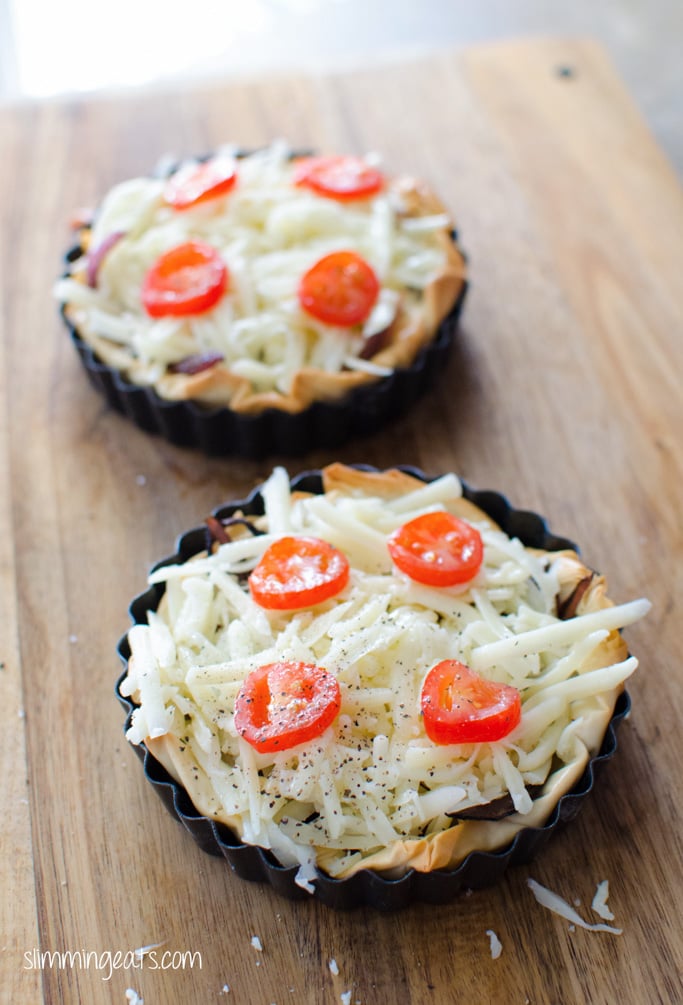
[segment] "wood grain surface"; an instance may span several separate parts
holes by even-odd
[[[680,598],[683,593],[683,337],[683,194],[602,52],[589,42],[550,39],[501,44],[333,77],[249,81],[241,86],[18,106],[0,111],[1,312],[0,535],[1,688],[6,718],[2,749],[3,825],[0,1001],[10,1003],[123,1003],[133,987],[148,1005],[215,1002],[268,1005],[340,1003],[345,992],[362,1005],[437,1003],[666,1003],[683,1001],[682,879]],[[454,212],[471,264],[471,288],[454,353],[433,391],[394,427],[343,447],[338,459],[376,464],[415,463],[432,474],[454,469],[475,486],[503,490],[517,506],[544,512],[555,530],[580,542],[585,559],[607,574],[615,601],[648,595],[652,613],[625,635],[642,664],[629,687],[635,709],[620,734],[618,753],[577,820],[557,834],[533,865],[512,869],[498,886],[438,907],[420,905],[390,916],[365,909],[339,915],[312,901],[290,903],[263,886],[240,881],[223,862],[202,854],[154,796],[122,734],[123,716],[114,697],[117,640],[127,627],[127,601],[143,587],[148,567],[217,504],[245,494],[281,457],[257,463],[210,459],[147,435],[108,409],[86,379],[50,299],[73,209],[94,203],[116,180],[148,170],[162,154],[201,152],[226,139],[253,146],[275,137],[329,151],[381,150],[389,169],[427,177]],[[35,952],[125,953],[157,942],[167,951],[200,953],[192,968],[138,969],[35,965]],[[587,918],[597,883],[607,878],[619,936],[575,930],[537,904],[526,885],[530,875],[580,906]],[[292,473],[331,459],[321,452],[287,465]],[[498,934],[503,954],[492,960],[487,929]]]

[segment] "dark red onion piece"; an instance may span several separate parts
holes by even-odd
[[[368,360],[385,348],[389,341],[391,330],[391,324],[383,329],[366,338],[361,350],[358,355],[360,359]]]
[[[559,606],[558,613],[558,618],[565,620],[573,619],[576,615],[578,606],[586,591],[594,578],[592,573],[581,579],[570,596]]]
[[[207,351],[188,356],[175,363],[169,365],[168,370],[173,373],[180,373],[190,375],[194,375],[210,368],[223,360],[224,356],[220,352],[214,351]]]
[[[498,820],[515,813],[515,808],[512,798],[509,793],[488,803],[469,807],[461,811],[447,812],[447,816],[453,819],[470,820]],[[542,794],[543,784],[527,786],[527,792],[533,800]]]
[[[215,542],[222,544],[229,543],[231,539],[221,522],[215,516],[208,516],[205,521],[209,537],[209,550],[212,543]]]
[[[260,530],[250,521],[242,517],[233,517],[221,519],[212,515],[205,519],[207,534],[207,551],[212,552],[214,544],[222,544],[229,543],[232,539],[227,529],[236,525],[244,526],[253,536],[260,536],[265,533]]]
[[[98,275],[100,267],[106,255],[118,242],[121,238],[125,236],[125,232],[121,231],[115,231],[106,236],[99,244],[88,252],[87,259],[87,269],[86,273],[88,286],[92,288],[96,288]]]

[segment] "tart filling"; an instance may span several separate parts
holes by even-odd
[[[318,400],[338,400],[359,385],[380,381],[396,368],[409,366],[459,300],[465,287],[465,262],[452,236],[452,222],[441,201],[424,185],[409,178],[388,178],[371,158],[295,158],[283,144],[236,158],[231,148],[221,148],[206,162],[183,162],[169,178],[135,178],[114,187],[106,197],[92,225],[81,228],[80,250],[55,288],[70,323],[104,363],[120,371],[133,385],[152,386],[163,399],[197,401],[251,415],[272,407],[295,414]]]
[[[210,520],[211,548],[187,563],[159,567],[150,578],[166,587],[158,610],[128,632],[131,655],[120,692],[136,702],[127,739],[144,745],[186,789],[197,811],[232,828],[244,842],[270,849],[283,865],[300,864],[299,883],[309,885],[317,868],[342,879],[363,868],[397,874],[457,866],[471,851],[506,847],[521,828],[543,825],[562,795],[571,790],[600,746],[623,683],[637,667],[618,631],[648,612],[645,599],[615,606],[606,597],[604,579],[586,568],[573,551],[548,552],[527,548],[501,531],[489,517],[462,497],[461,484],[453,474],[425,483],[401,471],[367,472],[334,464],[323,470],[324,494],[292,493],[285,472],[277,468],[263,488],[265,515],[224,526]],[[389,544],[406,540],[407,528],[442,525],[445,516],[481,539],[482,551],[478,565],[452,541],[436,557],[420,535],[408,573],[400,568]],[[443,565],[452,567],[443,586]]]

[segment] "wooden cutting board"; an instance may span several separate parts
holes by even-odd
[[[590,42],[551,39],[498,44],[345,75],[257,81],[211,88],[19,106],[0,112],[1,295],[0,548],[1,687],[6,716],[1,758],[4,796],[0,997],[7,1002],[123,1003],[129,987],[147,1003],[339,1003],[347,991],[353,1004],[681,1002],[682,951],[680,598],[683,593],[683,399],[683,282],[683,199],[680,186],[600,49]],[[244,495],[281,457],[258,463],[206,458],[146,435],[107,408],[87,382],[50,299],[74,208],[93,204],[113,182],[148,169],[163,153],[190,154],[227,140],[254,146],[276,137],[327,151],[381,151],[390,170],[427,177],[454,212],[471,262],[471,288],[453,358],[432,392],[394,427],[340,449],[340,460],[416,464],[432,474],[454,469],[475,486],[503,490],[517,506],[545,513],[554,529],[580,542],[586,560],[607,574],[618,602],[646,594],[654,604],[650,616],[626,635],[642,666],[630,684],[634,713],[619,735],[620,750],[578,819],[558,834],[534,864],[511,870],[500,885],[440,907],[421,905],[391,916],[365,909],[338,915],[314,902],[282,901],[269,888],[240,881],[223,862],[202,854],[152,794],[122,734],[123,717],[114,696],[117,638],[127,629],[127,601],[142,588],[150,563],[171,551],[175,537],[222,501]],[[530,875],[574,903],[587,919],[597,882],[607,879],[620,936],[576,930],[537,904],[526,885]],[[107,978],[106,955],[159,943],[161,952],[201,954],[170,969],[119,967]],[[46,962],[42,970],[36,952],[91,952],[89,967]],[[292,473],[330,459],[322,452],[288,465]],[[491,958],[488,930],[501,939],[502,955]]]

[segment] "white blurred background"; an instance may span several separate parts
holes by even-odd
[[[276,72],[347,69],[355,65],[420,56],[431,50],[525,34],[589,35],[603,43],[658,140],[683,175],[683,0],[375,0],[114,0],[113,4],[94,0],[0,0],[0,100],[10,101],[166,83],[180,79],[201,80]]]

